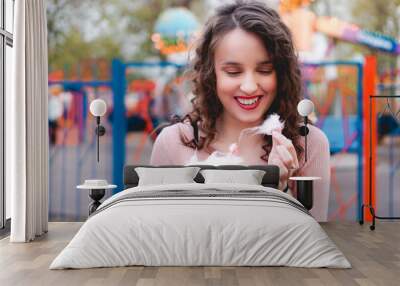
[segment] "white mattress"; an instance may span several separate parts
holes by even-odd
[[[261,186],[222,184],[195,184],[188,184],[136,187],[123,191],[106,200],[99,208],[99,212],[88,219],[72,240],[50,265],[50,269],[103,267],[135,265],[158,266],[278,266],[351,268],[348,261],[312,216],[291,205],[272,199],[238,197],[194,197],[148,198],[120,200],[138,192],[180,190],[206,192],[208,188],[221,191],[260,190],[298,204],[294,198],[278,190]]]

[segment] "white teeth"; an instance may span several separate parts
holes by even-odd
[[[257,102],[259,98],[260,97],[255,97],[257,98],[249,99],[237,98],[237,99],[241,104],[246,105],[251,105]]]

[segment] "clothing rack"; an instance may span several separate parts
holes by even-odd
[[[387,104],[385,107],[384,112],[386,109],[386,107],[389,107],[389,111],[396,121],[400,123],[396,115],[400,114],[400,110],[395,113],[392,110],[388,99],[400,98],[400,95],[385,96],[371,95],[369,98],[369,156],[369,200],[368,204],[362,204],[361,209],[361,218],[359,222],[361,226],[364,222],[364,208],[368,208],[372,217],[372,225],[370,225],[370,230],[375,230],[375,220],[380,219],[385,220],[400,219],[400,217],[380,216],[376,214],[375,209],[372,205],[372,135],[373,137],[372,130],[372,101],[375,99],[380,99],[387,98]]]

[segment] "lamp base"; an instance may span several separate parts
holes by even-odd
[[[103,136],[106,132],[106,130],[104,126],[100,125],[98,125],[95,130],[96,135],[101,136]]]
[[[299,127],[299,131],[300,135],[304,137],[308,135],[309,131],[308,127],[306,125],[302,125],[304,126]]]

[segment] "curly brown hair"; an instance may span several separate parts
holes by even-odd
[[[266,49],[270,56],[277,75],[277,95],[270,107],[264,115],[265,120],[269,114],[278,113],[280,118],[286,122],[282,134],[291,139],[299,158],[303,151],[299,141],[299,123],[302,119],[297,112],[297,105],[300,100],[302,89],[300,66],[294,49],[292,37],[288,27],[284,24],[276,11],[259,2],[236,1],[235,3],[221,6],[207,22],[197,45],[189,74],[193,84],[193,111],[184,117],[181,122],[189,120],[193,127],[199,126],[207,136],[188,142],[181,141],[187,146],[200,149],[209,147],[216,135],[216,124],[218,117],[222,114],[223,108],[216,91],[216,76],[214,62],[214,51],[221,38],[229,32],[238,28],[256,35],[262,40]],[[267,152],[261,158],[266,161],[272,147],[272,137],[267,135],[263,137],[266,143],[262,148]]]

